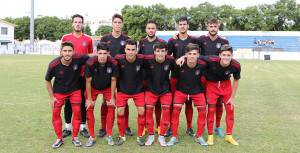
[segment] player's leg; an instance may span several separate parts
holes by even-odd
[[[156,124],[156,130],[155,131],[159,134],[160,134],[160,130],[161,126],[160,125],[162,112],[162,108],[160,99],[158,99],[157,103],[155,105],[155,110]]]
[[[170,81],[171,87],[172,97],[172,101],[170,113],[170,116],[172,116],[173,109],[173,103],[176,89],[176,85],[178,80],[176,78],[172,78],[171,76]],[[172,135],[172,132],[171,127],[169,127],[166,132],[165,135],[165,137],[168,137]],[[172,117],[170,119],[170,126],[171,124]]]
[[[133,99],[137,109],[138,113],[138,120],[137,118],[138,126],[138,135],[137,139],[138,145],[143,146],[145,145],[145,143],[142,136],[143,131],[145,124],[145,96],[144,92],[137,94],[132,96]]]
[[[64,112],[65,124],[65,128],[62,133],[63,137],[64,138],[72,134],[71,124],[72,114],[72,109],[71,104],[69,99],[67,98],[64,103],[65,103]]]
[[[186,104],[185,108],[185,112],[187,124],[187,131],[186,131],[191,137],[195,137],[196,135],[193,130],[192,127],[193,110],[192,102],[191,98],[187,99],[189,100],[186,100],[185,104]]]
[[[133,136],[134,134],[131,130],[129,126],[129,105],[127,104],[125,108],[125,134],[128,136]]]
[[[89,134],[85,127],[86,123],[86,113],[85,102],[86,102],[84,94],[86,85],[86,82],[84,77],[80,77],[80,81],[81,95],[82,100],[80,101],[82,101],[81,104],[81,118],[82,118],[80,126],[80,134],[87,138],[91,136]]]
[[[148,136],[146,143],[144,144],[147,146],[149,146],[153,144],[155,140],[154,133],[154,121],[153,117],[154,105],[156,104],[158,97],[158,96],[150,92],[145,91],[147,92],[145,92],[146,100],[146,126],[148,130],[149,134],[149,138]]]
[[[222,98],[219,98],[216,105],[216,121],[214,129],[215,132],[217,132],[218,136],[223,137],[224,137],[224,135],[220,126],[221,119],[223,114],[223,103],[221,99]]]
[[[117,122],[120,136],[116,142],[115,144],[118,145],[118,146],[123,144],[126,140],[124,131],[125,129],[125,107],[127,103],[127,101],[129,98],[129,96],[125,94],[118,92],[116,98],[117,96],[116,100],[117,106]]]
[[[99,137],[104,137],[107,131],[106,130],[106,125],[107,127],[106,122],[108,110],[107,102],[105,98],[104,99],[104,95],[103,98],[101,99],[103,99],[100,111],[101,117],[101,129],[100,129],[98,134],[96,135]]]
[[[161,125],[161,130],[159,136],[158,141],[162,147],[166,147],[167,145],[165,141],[165,139],[164,135],[168,127],[168,125],[170,121],[170,108],[171,110],[170,106],[172,102],[172,94],[170,93],[168,93],[160,96],[160,100],[162,104],[162,117],[160,125]]]
[[[58,94],[54,93],[54,97],[58,100],[59,103],[55,102],[54,104],[54,108],[52,110],[52,122],[54,129],[54,130],[56,134],[58,139],[56,141],[52,146],[52,148],[57,148],[61,146],[64,142],[63,143],[62,128],[62,120],[60,115],[61,113],[62,106],[64,105],[64,101],[66,97],[64,94]]]
[[[80,141],[78,140],[77,136],[80,128],[81,118],[81,102],[82,98],[81,95],[81,91],[79,90],[76,91],[71,93],[69,97],[71,104],[72,108],[74,115],[73,113],[72,124],[73,129],[72,132],[72,144],[73,142],[75,146],[80,147],[82,145]]]
[[[167,144],[167,146],[172,146],[178,143],[178,137],[177,135],[179,123],[179,118],[183,104],[184,104],[187,98],[187,95],[184,94],[179,91],[175,91],[175,95],[173,105],[173,110],[171,118],[171,128],[173,136]]]
[[[207,146],[208,145],[202,136],[204,130],[206,117],[206,103],[205,98],[203,93],[199,93],[201,94],[193,95],[191,97],[194,102],[194,106],[195,105],[198,111],[197,127],[197,135],[195,141],[196,142],[203,146]]]
[[[108,111],[106,119],[107,129],[106,137],[105,141],[110,145],[114,145],[114,141],[113,141],[111,136],[112,130],[114,124],[115,116],[115,105],[109,101],[107,101],[107,105]],[[110,88],[103,90],[103,94],[105,98],[106,99],[110,99],[111,97],[111,88]]]

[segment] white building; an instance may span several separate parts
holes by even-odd
[[[1,42],[0,49],[0,54],[14,54],[14,27],[17,26],[17,25],[10,23],[6,21],[0,19],[0,44]]]

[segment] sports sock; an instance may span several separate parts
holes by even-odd
[[[206,106],[201,106],[197,107],[198,112],[197,127],[198,127],[197,130],[197,138],[202,137],[203,131],[205,126],[206,112]]]
[[[123,137],[124,137],[124,128],[125,130],[124,126],[125,122],[124,124],[125,120],[125,116],[123,115],[117,115],[117,122],[120,136]]]
[[[186,104],[185,108],[185,112],[187,123],[187,129],[192,128],[192,124],[193,112],[192,100],[190,99],[191,100],[187,100],[185,104]]]
[[[227,135],[231,135],[232,134],[232,130],[234,125],[234,109],[233,107],[231,111],[231,105],[229,104],[225,104],[226,114],[226,128],[227,126],[226,131]]]
[[[101,113],[100,111],[101,115],[101,128],[104,130],[106,130],[106,122],[108,110],[107,104],[106,104],[103,102],[101,106]],[[103,100],[105,100],[104,97]]]
[[[214,118],[214,116],[216,109],[216,104],[208,104],[208,108],[207,119],[207,124],[208,134],[211,135],[213,134]]]
[[[110,136],[112,131],[113,126],[115,117],[115,106],[113,105],[108,105],[107,108],[108,108],[107,119],[106,118],[107,122],[107,130],[106,137]]]
[[[144,129],[145,123],[145,114],[138,114],[138,120],[137,118],[138,124],[138,137],[141,137]]]
[[[162,106],[162,113],[163,115],[161,120],[161,124],[160,124],[161,126],[160,135],[164,135],[168,127],[170,120],[170,111],[171,107],[169,106]]]
[[[147,105],[146,108],[146,127],[149,133],[149,135],[153,135],[154,133],[154,129],[153,131],[154,124],[153,113],[154,107],[152,106]]]
[[[89,132],[90,132],[90,136],[93,138],[95,138],[94,131],[95,118],[94,115],[94,105],[93,105],[89,107],[87,111],[87,118],[86,116]],[[80,125],[80,130],[83,130],[84,127],[82,126],[83,124]]]
[[[179,122],[179,117],[181,112],[182,106],[175,106],[177,105],[173,106],[173,109],[171,123],[171,128],[173,136],[174,137],[178,138],[177,137],[177,134]]]
[[[218,102],[217,101],[216,108],[216,121],[215,126],[216,124],[216,128],[220,127],[220,124],[223,113],[223,104]]]
[[[54,129],[55,132],[58,138],[62,140],[63,139],[62,134],[62,120],[60,115],[61,111],[61,106],[57,106],[57,107],[55,106],[52,111],[52,122]]]
[[[72,140],[75,136],[76,138],[79,131],[79,129],[81,125],[81,108],[80,104],[78,105],[77,103],[73,103],[72,105],[73,115],[74,113],[72,120],[73,133],[72,134]]]
[[[71,123],[65,123],[65,127],[67,130],[71,130]]]

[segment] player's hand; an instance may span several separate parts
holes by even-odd
[[[180,67],[184,64],[185,58],[185,56],[180,57],[178,60],[177,58],[176,64],[180,66]]]
[[[111,98],[109,102],[111,106],[112,105],[116,106],[116,100],[113,96],[113,98]]]
[[[92,99],[87,99],[86,102],[85,107],[86,105],[86,111],[91,105],[95,105],[95,101],[91,100]]]
[[[226,104],[230,103],[231,105],[231,110],[233,110],[234,106],[234,98],[230,98]]]
[[[54,104],[55,102],[59,103],[59,102],[55,97],[51,97],[50,99],[50,103],[52,110],[54,108]]]
[[[179,35],[179,33],[175,33],[173,36],[173,39],[177,40]]]

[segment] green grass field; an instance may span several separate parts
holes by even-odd
[[[56,56],[30,55],[0,55],[0,62],[0,133],[1,137],[0,152],[104,152],[200,152],[296,152],[300,152],[300,93],[300,61],[269,61],[247,60],[239,60],[242,66],[242,77],[236,97],[235,122],[233,133],[234,138],[241,145],[237,146],[233,146],[215,134],[215,142],[214,146],[203,147],[195,143],[193,139],[185,133],[186,127],[186,122],[184,112],[181,113],[181,121],[178,134],[179,138],[179,143],[173,147],[161,148],[157,142],[152,147],[141,147],[137,145],[136,138],[136,134],[132,137],[127,137],[127,141],[121,146],[109,146],[104,142],[104,138],[97,138],[96,144],[90,148],[83,146],[79,148],[75,147],[71,142],[71,137],[64,138],[65,144],[54,151],[51,147],[56,138],[51,121],[52,113],[49,101],[48,93],[45,87],[44,78],[49,62]],[[133,131],[137,134],[137,112],[131,100],[130,103],[130,124]],[[98,132],[100,125],[100,100],[96,102],[95,116],[96,118],[95,131]],[[113,137],[115,141],[118,135],[118,131],[116,121],[113,130]],[[196,120],[197,114],[195,108],[194,112],[193,127],[196,131]],[[224,113],[221,125],[224,133],[226,128]],[[79,140],[84,144],[88,140],[79,134]],[[207,130],[204,134],[204,138],[207,139]]]

